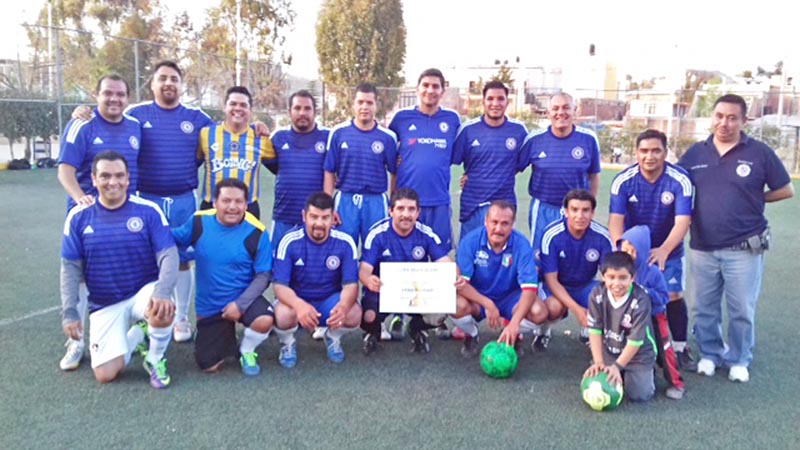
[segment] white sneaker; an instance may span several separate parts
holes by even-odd
[[[702,358],[697,364],[697,373],[702,375],[709,376],[713,376],[715,373],[715,364],[710,359]]]
[[[747,367],[743,366],[736,365],[731,367],[729,373],[729,380],[734,381],[745,383],[749,381],[749,372]]]
[[[82,340],[80,341],[68,339],[64,345],[67,349],[65,355],[60,361],[59,365],[62,371],[69,371],[77,369],[84,355],[84,344]]]
[[[314,331],[311,337],[315,340],[322,340],[327,330],[327,327],[317,327]]]
[[[188,341],[192,339],[192,328],[190,322],[186,319],[181,319],[174,324],[173,331],[173,335],[175,342],[184,342]]]
[[[383,341],[388,341],[392,339],[392,336],[387,329],[385,323],[381,323],[381,329],[380,340]]]

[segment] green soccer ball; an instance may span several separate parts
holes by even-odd
[[[481,367],[484,373],[492,378],[502,379],[510,377],[516,370],[518,363],[518,358],[514,348],[509,346],[504,343],[499,343],[495,341],[491,341],[484,346],[481,353],[480,362]]]
[[[603,371],[594,376],[585,378],[581,381],[581,395],[583,400],[595,411],[607,411],[615,409],[622,402],[623,396],[623,388],[621,384],[615,385],[611,385],[607,380],[607,374]]]

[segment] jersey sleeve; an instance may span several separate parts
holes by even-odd
[[[380,256],[381,247],[383,247],[382,240],[379,234],[370,239],[366,239],[362,248],[362,252],[361,261],[369,264],[374,267],[378,267],[377,266]]]
[[[396,174],[397,170],[397,141],[396,137],[391,134],[387,134],[385,141],[384,150],[383,154],[385,159],[385,165],[388,172],[392,174]]]
[[[466,131],[463,125],[458,131],[456,138],[453,145],[453,153],[451,161],[452,164],[457,165],[462,164],[467,157],[468,148],[465,144],[467,141],[466,135]]]
[[[598,330],[601,334],[604,327],[602,309],[603,303],[605,300],[603,290],[606,288],[602,282],[593,288],[589,296],[588,303],[587,325],[590,330]],[[598,296],[600,296],[601,300],[600,302],[596,301]]]
[[[521,147],[517,156],[517,172],[522,172],[527,169],[530,164],[530,157],[532,146],[533,139],[531,138],[529,133],[524,139]]]
[[[192,239],[194,224],[194,222],[198,216],[192,215],[184,224],[179,227],[170,229],[175,241],[178,245],[184,246],[188,246],[192,244]]]
[[[766,149],[766,183],[770,190],[773,190],[781,188],[792,182],[791,179],[784,165],[774,150],[768,147]]]
[[[431,261],[436,261],[448,255],[449,251],[443,244],[439,238],[439,242],[431,236],[426,235],[427,247],[428,247],[427,252],[431,257]]]
[[[532,248],[528,245],[515,245],[515,254],[517,269],[517,279],[518,283],[522,289],[534,289],[538,288],[538,280],[537,269],[534,260]]]
[[[205,127],[200,130],[196,158],[199,163],[205,160],[208,154],[208,145],[209,139],[210,127]]]
[[[327,149],[323,166],[324,171],[332,173],[337,173],[339,164],[339,132],[337,130],[330,133],[326,148]]]
[[[266,165],[267,161],[276,160],[277,156],[270,138],[266,136],[262,136],[259,138],[260,146],[259,144],[260,155],[259,160]]]
[[[147,219],[148,221],[148,229],[150,233],[150,237],[154,252],[157,253],[176,245],[167,220],[161,211],[155,206],[148,209]]]
[[[75,206],[69,213],[65,222],[63,230],[61,256],[61,258],[68,260],[80,260],[84,259],[84,254],[83,245],[79,231],[78,222],[75,216],[82,208],[81,206]]]
[[[648,327],[651,322],[651,301],[648,294],[644,293],[636,299],[637,303],[631,314],[631,327],[627,337],[627,344],[638,347],[642,346],[647,338]]]
[[[254,270],[256,274],[273,271],[273,256],[269,231],[263,230],[261,234],[254,264]]]
[[[540,259],[543,274],[554,273],[558,273],[558,247],[555,239],[550,239],[549,241],[541,240]]]
[[[589,174],[596,174],[601,172],[601,155],[599,143],[598,139],[596,134],[592,133],[592,139],[593,145],[591,151],[591,158],[590,165],[588,171]]]
[[[462,277],[470,281],[474,273],[474,265],[473,256],[475,252],[473,241],[473,239],[466,237],[460,241],[456,255],[456,262],[461,272]]]
[[[76,168],[80,168],[86,156],[87,145],[86,140],[88,125],[86,122],[76,119],[72,119],[65,129],[61,140],[62,144],[59,159],[59,163],[65,163]]]
[[[355,244],[351,242],[349,245],[345,245],[343,254],[341,270],[342,270],[342,284],[344,285],[358,282],[358,262],[355,251]]]
[[[625,172],[620,172],[612,182],[612,186],[610,195],[609,210],[612,214],[627,215],[627,200],[628,196],[626,191],[627,183],[623,182],[619,183],[618,188],[614,190],[614,186],[618,178]]]
[[[279,243],[279,249],[276,253],[273,265],[273,282],[287,286],[289,286],[293,267],[292,264],[293,245],[291,243],[282,249]]]

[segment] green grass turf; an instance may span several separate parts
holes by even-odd
[[[800,390],[796,377],[800,364],[797,325],[800,309],[792,280],[798,274],[800,247],[794,228],[800,209],[796,199],[767,207],[774,232],[774,250],[770,250],[757,319],[758,345],[749,384],[732,384],[721,369],[713,379],[685,373],[687,396],[679,402],[663,397],[664,382],[658,379],[659,395],[646,404],[626,404],[612,413],[595,413],[583,404],[578,395],[579,377],[589,362],[589,352],[576,339],[578,328],[572,319],[556,326],[551,348],[545,353],[526,353],[512,379],[495,381],[482,375],[477,359],[466,361],[459,356],[459,342],[433,340],[431,355],[408,354],[409,343],[386,343],[383,352],[368,359],[360,354],[359,336],[350,335],[343,341],[348,360],[338,367],[327,361],[323,345],[299,333],[299,364],[294,370],[283,370],[277,363],[278,344],[274,336],[259,349],[263,372],[259,378],[245,379],[233,361],[220,374],[211,376],[200,373],[193,362],[191,344],[172,344],[167,355],[174,384],[166,391],[152,391],[137,358],[118,382],[102,386],[93,381],[88,357],[75,373],[62,373],[56,365],[63,353],[59,314],[55,311],[12,322],[27,314],[58,305],[58,259],[65,200],[51,169],[26,172],[0,172],[0,235],[4,241],[0,253],[0,381],[0,449],[39,448],[433,448],[797,448]],[[517,178],[521,200],[518,227],[527,233],[526,174]],[[613,173],[603,173],[598,219],[606,221],[608,187]],[[272,178],[265,175],[262,207],[266,223],[271,203]],[[484,330],[484,341],[497,333]]]

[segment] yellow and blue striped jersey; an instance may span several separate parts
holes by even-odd
[[[260,191],[259,182],[259,162],[265,162],[276,158],[276,154],[269,138],[257,136],[254,130],[249,127],[243,132],[239,134],[231,132],[225,128],[224,124],[215,124],[202,129],[200,133],[197,158],[205,163],[202,201],[212,202],[216,184],[225,178],[236,178],[248,185],[249,191],[248,203],[258,201]]]

